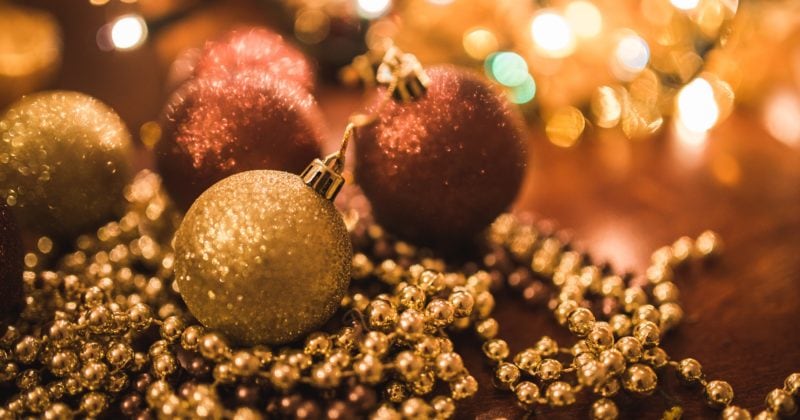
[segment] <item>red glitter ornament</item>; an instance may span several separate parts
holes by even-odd
[[[0,320],[6,321],[10,317],[17,314],[21,308],[23,297],[23,283],[22,279],[23,263],[23,247],[20,233],[12,213],[5,203],[0,202],[0,300]]]
[[[207,42],[197,59],[194,70],[194,77],[217,77],[232,76],[244,71],[259,70],[271,75],[276,78],[297,84],[310,91],[314,89],[314,72],[310,63],[303,53],[283,39],[281,35],[261,27],[234,29],[220,40]]]
[[[204,77],[188,81],[172,95],[162,115],[162,137],[156,147],[157,163],[166,187],[178,205],[185,210],[206,189],[216,182],[232,174],[252,169],[272,169],[300,173],[310,161],[319,156],[325,130],[321,114],[312,96],[297,84],[283,81],[261,71],[247,71],[231,77]]]
[[[426,70],[431,80],[426,95],[408,104],[389,101],[381,111],[377,122],[359,129],[355,137],[356,153],[355,177],[370,201],[377,221],[401,237],[433,245],[450,245],[472,238],[510,205],[517,194],[525,172],[527,149],[522,120],[509,103],[483,79],[468,71],[449,66],[439,66]]]

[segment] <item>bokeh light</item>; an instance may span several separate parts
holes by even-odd
[[[509,98],[512,103],[519,104],[524,104],[530,102],[535,97],[536,91],[536,86],[535,81],[532,76],[528,74],[524,82],[512,88],[509,92]]]
[[[581,111],[574,107],[570,106],[566,106],[557,109],[547,120],[545,130],[548,139],[554,144],[561,147],[571,147],[578,141],[585,128],[585,119]]]
[[[800,97],[796,91],[788,89],[782,89],[772,94],[767,100],[763,114],[763,122],[768,132],[776,139],[792,147],[800,147]]]
[[[595,92],[591,100],[591,107],[592,113],[595,119],[595,124],[600,127],[609,128],[616,126],[619,122],[622,115],[622,104],[618,92],[613,88],[609,86],[601,86]]]
[[[392,4],[391,0],[357,0],[356,6],[359,16],[366,19],[374,19],[382,16],[388,12]]]
[[[464,34],[462,42],[466,53],[471,57],[477,60],[483,60],[490,54],[498,50],[498,42],[496,37],[492,32],[487,29],[478,27],[469,30]]]
[[[117,18],[112,24],[110,32],[110,39],[115,49],[122,50],[129,50],[137,48],[143,44],[147,37],[147,26],[144,20],[141,16],[134,14],[129,14]]]
[[[536,15],[531,22],[530,29],[535,48],[543,56],[554,58],[561,58],[569,55],[575,50],[575,35],[564,17],[553,11],[545,10]]]
[[[487,67],[492,78],[503,85],[509,87],[514,87],[523,84],[529,76],[527,62],[518,54],[509,51],[497,53],[491,56],[487,61]]]
[[[714,91],[710,83],[706,80],[702,78],[696,78],[681,89],[677,97],[676,106],[677,121],[688,131],[694,133],[704,133],[713,127],[719,119],[720,112],[715,97]]]
[[[682,10],[692,10],[696,8],[699,4],[699,0],[670,0],[670,3],[675,7]]]
[[[629,80],[634,76],[646,68],[650,58],[650,50],[646,41],[636,33],[630,32],[620,37],[614,50],[612,65],[612,70],[617,77],[622,80]]]
[[[312,8],[308,8],[298,11],[294,26],[295,35],[299,40],[307,44],[316,44],[322,41],[328,36],[330,28],[330,20],[327,14],[318,9]]]
[[[601,13],[595,5],[588,1],[578,0],[572,2],[567,5],[564,11],[564,17],[569,24],[572,30],[578,37],[585,38],[590,38],[599,35],[602,30],[603,22]]]

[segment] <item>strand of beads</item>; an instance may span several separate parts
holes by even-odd
[[[509,364],[507,343],[496,339],[484,343],[485,356],[497,363],[496,376],[499,384],[515,393],[518,401],[526,407],[542,404],[558,407],[574,403],[576,394],[586,388],[599,398],[591,405],[591,417],[597,419],[615,419],[619,411],[611,398],[622,388],[635,395],[650,395],[656,390],[658,379],[656,372],[670,366],[682,381],[689,385],[700,384],[709,407],[722,410],[722,418],[729,420],[752,418],[747,410],[731,405],[734,391],[728,383],[720,380],[706,381],[699,362],[690,358],[674,362],[659,345],[661,335],[678,325],[684,313],[678,303],[679,289],[672,281],[674,269],[692,259],[710,258],[720,253],[721,243],[715,232],[706,231],[695,240],[683,237],[653,253],[651,264],[643,278],[635,279],[626,287],[623,279],[615,275],[605,275],[602,268],[591,264],[586,258],[558,239],[559,235],[542,235],[533,225],[522,223],[513,215],[502,215],[493,225],[489,234],[490,242],[507,253],[507,258],[530,264],[532,271],[541,278],[549,280],[555,289],[550,305],[558,323],[567,328],[579,339],[571,349],[558,348],[557,343],[544,336],[536,345],[517,354]],[[783,389],[774,389],[766,398],[767,409],[754,417],[761,420],[794,415],[797,410],[796,401],[800,374],[794,373],[787,378]],[[602,298],[602,314],[608,321],[596,321],[589,302],[591,297]],[[538,385],[530,381],[520,381],[523,372],[547,385],[546,394],[542,396]],[[554,357],[560,353],[570,353],[573,358],[567,370]],[[577,384],[557,380],[561,375],[574,372]],[[520,288],[519,281],[509,275],[510,286]]]

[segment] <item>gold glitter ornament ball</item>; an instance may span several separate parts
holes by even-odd
[[[78,92],[52,91],[27,96],[11,106],[0,122],[0,195],[13,209],[21,225],[29,230],[59,236],[73,235],[94,227],[110,218],[123,202],[122,193],[131,173],[130,162],[131,138],[126,126],[113,110],[93,97]]]
[[[213,185],[198,198],[188,211],[175,236],[175,274],[180,293],[191,312],[204,325],[222,332],[241,344],[277,344],[292,341],[327,321],[336,310],[349,284],[352,253],[352,246],[342,218],[331,202],[303,183],[299,176],[282,171],[258,170],[235,174]]]

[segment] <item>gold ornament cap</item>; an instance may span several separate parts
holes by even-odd
[[[421,98],[427,92],[427,87],[430,83],[430,79],[417,58],[414,54],[405,53],[395,46],[391,46],[386,52],[377,71],[376,80],[381,84],[390,86],[396,84],[392,92],[392,96],[395,100],[403,102],[409,102]]]
[[[340,152],[336,152],[322,159],[317,158],[312,161],[301,174],[303,182],[325,198],[332,201],[341,189],[345,182],[344,178],[341,174],[344,167],[344,161]]]

